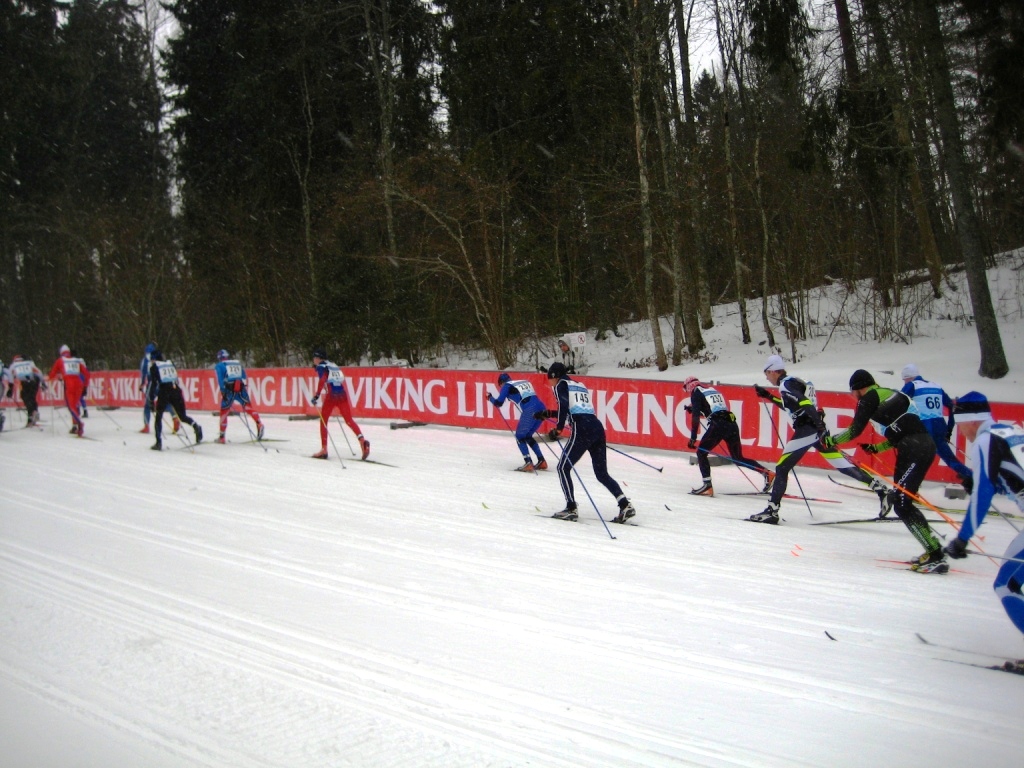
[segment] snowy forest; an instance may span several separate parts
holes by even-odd
[[[673,332],[665,339],[654,321],[655,363],[661,370],[700,355],[716,302],[739,302],[743,340],[781,345],[807,334],[806,292],[825,283],[871,280],[870,301],[883,309],[899,304],[907,282],[928,282],[935,297],[950,289],[945,273],[966,269],[984,376],[999,378],[1007,367],[984,275],[995,254],[1024,244],[1024,5],[1018,0],[439,0],[0,0],[0,352],[49,359],[67,342],[95,368],[132,368],[151,339],[187,366],[225,346],[257,366],[306,361],[312,344],[326,344],[339,364],[400,356],[415,366],[442,344],[486,349],[502,368],[532,339],[579,328],[612,333],[620,323],[671,316]],[[878,335],[900,333],[881,323]]]

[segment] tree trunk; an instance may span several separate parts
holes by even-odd
[[[643,239],[644,293],[647,314],[651,325],[657,366],[660,371],[667,370],[668,366],[653,289],[654,283],[653,226],[651,208],[649,180],[647,170],[647,145],[645,120],[642,113],[643,63],[643,45],[647,42],[643,38],[643,21],[644,11],[636,7],[632,32],[633,38],[632,77],[631,84],[634,119],[634,134],[638,168],[642,235]]]
[[[950,73],[944,49],[941,25],[938,10],[933,0],[915,0],[915,6],[927,62],[927,69],[934,89],[936,117],[943,146],[960,247],[963,253],[981,353],[980,376],[997,379],[1007,375],[1008,366],[987,281],[985,250],[971,192],[971,181],[964,151]]]
[[[729,225],[729,241],[733,259],[736,293],[741,325],[741,333],[743,344],[751,343],[751,338],[747,316],[744,272],[746,268],[742,261],[740,254],[738,242],[738,226],[731,152],[731,135],[728,106],[724,106],[723,110],[724,122],[724,148],[726,173]]]

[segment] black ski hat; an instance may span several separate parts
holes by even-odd
[[[547,377],[550,379],[559,379],[566,378],[568,374],[566,367],[562,362],[554,362],[548,369]]]
[[[164,359],[162,353],[159,349],[154,349],[150,354],[150,359],[153,361],[163,361]]]
[[[857,369],[851,376],[849,383],[849,387],[851,391],[869,387],[877,384],[869,372],[863,369]]]
[[[322,348],[318,348],[313,350],[312,356],[316,358],[320,358],[321,359],[326,360],[327,358],[326,352]]]

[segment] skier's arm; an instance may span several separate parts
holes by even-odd
[[[995,493],[992,471],[998,472],[999,456],[990,456],[993,447],[990,435],[984,435],[971,446],[969,462],[974,470],[974,483],[964,521],[957,537],[965,542],[970,540],[983,522],[991,506]]]
[[[690,441],[693,442],[696,440],[703,412],[706,405],[706,399],[698,389],[694,389],[691,395],[691,430]]]
[[[879,406],[879,396],[876,389],[871,389],[858,401],[853,420],[847,429],[833,436],[834,441],[837,445],[851,441],[861,434],[867,426],[871,417]]]

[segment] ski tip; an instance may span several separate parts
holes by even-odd
[[[824,632],[825,636],[829,639],[833,641],[834,641],[838,640],[833,636],[826,630]]]

